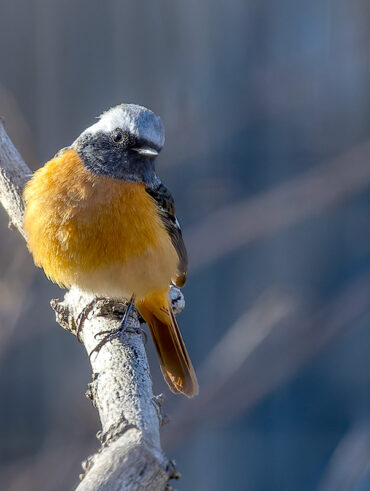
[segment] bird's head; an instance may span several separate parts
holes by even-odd
[[[121,104],[110,109],[101,115],[98,122],[86,129],[75,141],[72,146],[78,153],[82,159],[86,168],[91,172],[95,174],[132,182],[142,182],[147,185],[153,185],[156,179],[154,161],[164,144],[164,127],[159,117],[144,107],[132,104]]]

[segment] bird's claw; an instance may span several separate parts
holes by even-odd
[[[76,337],[79,343],[82,343],[81,334],[83,323],[84,321],[87,317],[89,313],[93,308],[95,304],[95,299],[85,306],[79,314],[75,322],[76,329],[75,327],[76,335]]]
[[[101,347],[109,341],[111,341],[119,336],[123,332],[126,330],[127,324],[134,302],[134,295],[133,295],[128,305],[122,321],[120,327],[116,329],[112,330],[108,330],[102,331],[94,335],[95,340],[97,336],[106,335],[89,354],[89,358],[91,358],[92,354],[100,351]]]

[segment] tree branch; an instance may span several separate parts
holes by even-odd
[[[1,121],[0,122],[0,201],[7,212],[10,220],[9,224],[10,228],[16,228],[22,235],[25,239],[25,233],[23,229],[24,205],[22,198],[22,191],[25,184],[32,174],[31,170],[27,166],[9,138]]]
[[[98,411],[102,426],[99,436],[102,445],[98,453],[88,458],[84,465],[85,475],[77,490],[82,491],[157,490],[165,489],[169,479],[178,477],[173,463],[166,458],[161,449],[159,428],[162,421],[161,408],[162,398],[153,396],[150,372],[144,345],[142,332],[136,311],[129,318],[129,327],[120,337],[104,344],[99,352],[92,354],[91,361],[93,376],[87,394]],[[116,328],[120,323],[126,307],[124,304],[107,299],[97,299],[73,288],[65,295],[63,302],[52,300],[51,304],[56,313],[57,322],[67,330],[75,334],[77,322],[81,323],[81,338],[88,353],[92,351],[105,332]],[[23,187],[32,173],[18,153],[0,121],[0,201],[9,215],[11,227],[17,229],[26,238],[23,228],[24,204],[22,198]],[[171,294],[176,311],[181,310],[184,304],[182,294],[176,289]]]
[[[162,441],[166,450],[188,437],[195,431],[199,424],[206,421],[207,425],[224,424],[252,408],[277,387],[293,377],[308,363],[315,357],[353,329],[358,328],[364,318],[369,315],[370,281],[370,270],[353,279],[329,301],[309,316],[306,310],[295,312],[294,306],[299,303],[293,299],[284,301],[278,299],[278,303],[274,306],[273,298],[268,309],[261,311],[261,305],[258,301],[253,309],[252,314],[240,319],[246,323],[244,340],[242,335],[235,337],[237,347],[232,343],[232,348],[243,354],[243,358],[235,358],[234,352],[224,350],[223,357],[232,358],[233,370],[218,383],[217,376],[213,375],[213,380],[209,379],[210,368],[214,365],[214,356],[223,344],[227,347],[230,335],[228,330],[199,372],[199,380],[206,389],[195,399],[190,408],[186,406],[186,401],[177,400],[171,412],[177,416],[172,425],[163,432]],[[250,343],[248,331],[254,332],[261,326],[267,335],[255,339],[254,343]],[[284,302],[288,316],[284,320]],[[239,332],[238,323],[231,330]],[[247,390],[238,390],[243,386]]]

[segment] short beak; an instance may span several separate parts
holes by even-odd
[[[149,147],[141,147],[139,148],[133,148],[132,150],[136,151],[138,153],[143,156],[150,157],[148,158],[153,158],[157,156],[159,152],[153,148]]]

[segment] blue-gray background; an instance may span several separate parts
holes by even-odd
[[[185,291],[187,307],[178,319],[200,377],[201,395],[192,402],[171,395],[163,383],[150,341],[148,345],[155,391],[165,393],[172,422],[162,430],[166,453],[175,459],[183,478],[174,485],[180,490],[297,491],[370,489],[370,426],[367,419],[370,412],[370,232],[369,150],[370,122],[370,3],[365,0],[186,0],[63,0],[0,0],[0,111],[10,135],[33,170],[70,142],[103,111],[116,103],[133,102],[148,106],[164,119],[167,141],[158,163],[158,172],[173,193],[190,253],[191,271]],[[48,300],[64,294],[35,269],[20,237],[7,229],[7,216],[0,210],[0,490],[66,491],[77,484],[81,460],[98,448],[94,434],[99,428],[96,413],[83,394],[90,377],[88,359],[74,338],[56,325]]]

